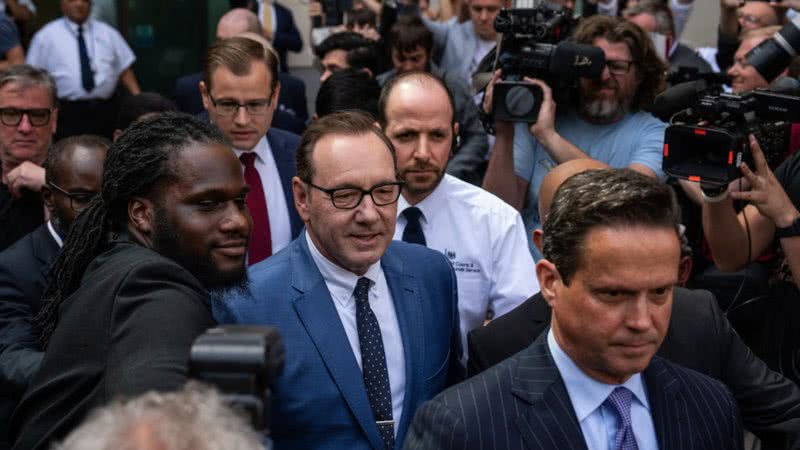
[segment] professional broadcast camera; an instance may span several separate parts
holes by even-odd
[[[603,51],[597,47],[564,41],[572,32],[576,24],[571,10],[545,2],[529,9],[503,9],[497,15],[494,25],[498,33],[502,33],[502,38],[497,48],[494,70],[502,69],[503,79],[494,85],[493,109],[496,120],[535,123],[544,96],[540,87],[522,81],[524,76],[542,79],[553,89],[554,95],[568,95],[575,90],[575,81],[581,77],[599,77],[604,69],[605,59]],[[559,102],[566,100],[560,97]]]
[[[761,89],[741,94],[722,93],[720,86],[709,86],[702,80],[681,84],[667,90],[656,99],[653,110],[654,114],[671,124],[665,131],[663,155],[663,170],[669,175],[677,178],[700,182],[707,188],[722,187],[741,176],[739,168],[743,161],[752,167],[752,159],[748,142],[748,134],[755,134],[770,167],[774,168],[785,158],[788,148],[791,123],[800,121],[800,97],[784,93]],[[772,89],[780,90],[782,86],[776,86]],[[797,83],[788,80],[792,87]]]
[[[196,339],[190,351],[190,377],[213,385],[220,391],[223,397],[234,409],[245,413],[249,418],[253,427],[268,437],[270,428],[269,405],[271,394],[270,388],[284,367],[284,345],[281,337],[275,328],[262,326],[225,325],[210,329]]]

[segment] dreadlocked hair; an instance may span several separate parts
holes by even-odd
[[[170,163],[171,158],[194,143],[217,143],[229,146],[228,141],[214,126],[185,114],[169,112],[132,124],[109,149],[105,162],[101,193],[95,197],[73,223],[65,240],[62,250],[51,269],[48,278],[48,285],[43,295],[43,304],[35,319],[42,348],[46,348],[58,322],[58,310],[65,299],[77,289],[89,263],[108,247],[110,235],[127,229],[129,200],[133,197],[147,197],[157,184],[176,176],[175,168]]]

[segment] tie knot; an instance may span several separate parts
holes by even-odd
[[[371,280],[366,277],[362,277],[358,279],[354,292],[354,295],[358,303],[359,302],[368,302],[368,292],[371,285]]]
[[[630,415],[632,396],[632,392],[628,389],[624,387],[617,387],[607,398],[608,403],[615,409],[622,421],[623,425],[628,426],[631,424],[631,415]]]
[[[253,152],[243,152],[239,157],[239,158],[242,163],[246,168],[250,168],[254,167],[254,163],[256,156],[257,155]]]
[[[406,217],[407,221],[412,222],[418,222],[422,215],[422,211],[418,208],[414,206],[410,206],[401,213]]]

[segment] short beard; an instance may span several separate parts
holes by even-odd
[[[595,99],[588,101],[584,101],[581,106],[581,111],[585,116],[593,121],[604,123],[609,122],[616,119],[627,112],[627,108],[617,99]]]
[[[198,258],[185,255],[180,246],[180,240],[173,225],[166,220],[166,214],[162,207],[157,206],[155,212],[155,226],[153,232],[153,249],[163,256],[170,258],[188,271],[209,291],[231,288],[247,284],[247,271],[244,262],[241,271],[226,273],[221,272],[213,265],[209,254],[204,258]]]

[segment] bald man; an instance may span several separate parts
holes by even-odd
[[[769,442],[768,448],[796,448],[800,443],[800,388],[781,375],[772,371],[749,350],[721,312],[714,297],[708,292],[676,288],[674,292],[672,317],[666,337],[657,355],[722,381],[732,392],[739,406],[745,428],[754,433],[763,441]],[[468,375],[472,376],[528,347],[550,325],[550,308],[538,293],[510,312],[468,335]],[[604,164],[587,159],[575,159],[557,166],[543,180],[539,203],[540,216],[545,220],[553,197],[559,186],[573,175],[589,170],[605,168]],[[541,250],[542,230],[534,230],[534,241]],[[688,264],[684,261],[683,270],[687,270]]]

